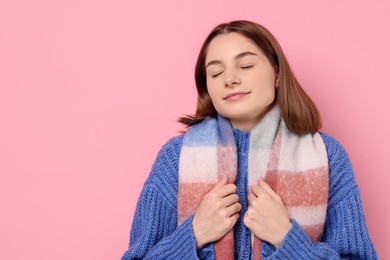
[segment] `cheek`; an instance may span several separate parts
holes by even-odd
[[[260,86],[259,87],[256,92],[256,98],[258,101],[262,101],[258,104],[260,105],[260,103],[263,105],[268,105],[273,102],[276,97],[276,91],[275,87],[271,84],[267,83],[267,84]]]
[[[217,90],[213,84],[207,83],[207,90],[209,94],[209,95],[213,102],[214,102],[214,100],[217,95]]]
[[[276,96],[276,94],[275,87],[270,87],[267,92],[268,92],[267,94],[269,100],[267,101],[272,102],[273,102]]]
[[[263,95],[270,97],[275,95],[275,81],[273,75],[265,75],[267,76],[259,77],[254,81],[258,83],[257,84],[258,89],[263,93]]]
[[[273,85],[269,90],[270,96],[274,97],[276,94],[276,89]]]

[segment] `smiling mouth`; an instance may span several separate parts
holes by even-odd
[[[245,96],[251,93],[250,91],[248,92],[241,92],[231,93],[224,97],[223,100],[225,100],[232,101],[240,99],[240,98]]]

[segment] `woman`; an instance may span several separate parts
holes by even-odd
[[[195,70],[195,77],[198,94],[198,101],[195,115],[184,117],[179,120],[190,128],[185,134],[169,140],[160,151],[139,198],[132,226],[129,249],[121,259],[336,259],[344,258],[365,259],[378,259],[367,230],[359,193],[348,157],[342,146],[331,136],[318,132],[321,125],[320,115],[315,105],[303,90],[294,76],[279,44],[267,29],[251,21],[234,21],[216,27],[209,35],[201,48]]]

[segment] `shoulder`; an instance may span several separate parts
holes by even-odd
[[[335,138],[329,135],[330,134],[320,133],[326,147],[328,157],[329,169],[329,204],[341,200],[357,189],[357,185],[355,179],[353,169],[348,155],[345,149],[339,141]]]
[[[167,156],[179,156],[183,139],[184,135],[179,135],[174,137],[173,137],[170,139],[163,145],[158,153],[158,154],[157,158]]]
[[[341,163],[350,163],[349,160],[349,156],[346,150],[340,142],[335,138],[328,134],[324,133],[321,132],[320,134],[324,142],[326,149],[330,165],[329,166],[331,167]]]
[[[171,200],[176,197],[177,192],[178,176],[178,167],[183,135],[179,135],[172,138],[167,141],[160,149],[153,164],[152,168],[144,186],[151,186],[158,190],[162,196],[163,196],[173,204],[176,202]]]
[[[158,176],[153,176],[152,174],[156,172],[157,173],[161,173],[177,171],[178,167],[178,163],[180,155],[181,148],[183,137],[183,135],[179,135],[172,138],[167,141],[160,149],[158,153],[155,161],[152,168],[152,172],[151,177],[160,177]]]
[[[337,139],[330,135],[325,133],[320,132],[320,134],[323,140],[326,147],[327,153],[328,153],[328,157],[332,157],[332,158],[337,155],[340,156],[348,156],[344,148],[340,142]],[[338,154],[341,153],[343,154]]]

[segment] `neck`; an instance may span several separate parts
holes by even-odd
[[[253,128],[257,125],[268,112],[278,104],[274,102],[263,110],[263,111],[258,112],[257,114],[253,114],[252,116],[246,116],[235,118],[229,118],[230,121],[233,128],[244,131],[251,132]]]
[[[269,110],[268,108],[267,110],[251,118],[245,117],[247,118],[235,118],[229,119],[233,127],[234,128],[238,129],[238,130],[250,132],[260,121]]]
[[[234,120],[230,120],[233,127],[234,128],[243,131],[250,132],[254,127],[257,123],[258,122],[242,122]]]

